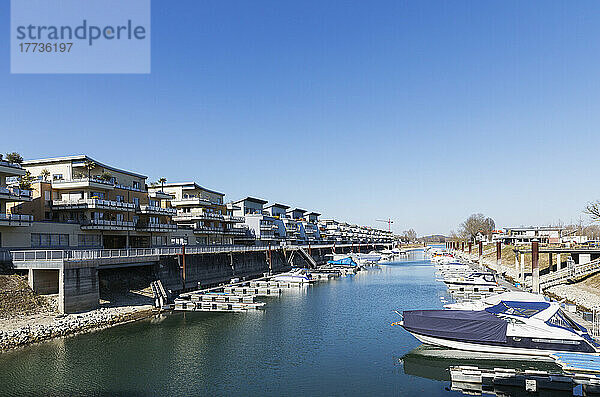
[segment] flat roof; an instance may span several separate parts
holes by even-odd
[[[321,214],[317,212],[311,211],[312,212],[308,212],[307,215],[313,215],[320,216]]]
[[[232,202],[235,203],[233,204],[238,203],[245,201],[249,201],[261,204],[263,205],[267,203],[269,201],[249,196],[248,197]]]
[[[286,212],[296,212],[296,211],[304,213],[307,211],[299,208],[293,208],[295,209],[291,209]]]
[[[87,160],[93,162],[98,166],[104,168],[114,171],[145,179],[149,178],[144,175],[121,169],[107,165],[95,160],[90,157],[86,155],[72,155],[74,156],[69,156],[50,158],[29,160],[23,161],[22,166],[35,165],[55,163],[74,161],[85,161]]]
[[[528,227],[505,227],[504,230],[563,230],[566,228],[562,227],[555,227],[551,226],[543,227],[535,227],[532,226]]]
[[[265,208],[276,207],[283,209],[287,209],[291,207],[288,206],[283,204],[277,203],[272,203],[265,207]]]
[[[220,192],[203,187],[199,185],[195,182],[174,182],[170,183],[165,183],[164,186],[167,187],[175,187],[182,186],[180,187],[189,186],[192,188],[194,188],[202,190],[216,194],[224,196],[225,194]]]

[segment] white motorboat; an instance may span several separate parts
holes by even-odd
[[[272,280],[281,282],[302,283],[309,283],[312,281],[312,277],[310,273],[307,269],[299,268],[286,273],[283,273],[273,277]]]
[[[450,277],[446,278],[443,280],[449,287],[458,286],[473,286],[490,287],[494,287],[498,285],[497,279],[495,274],[492,273],[476,272],[464,276]]]
[[[419,340],[426,344],[468,351],[545,356],[558,352],[598,353],[600,346],[590,336],[587,330],[571,319],[556,302],[508,301],[504,300],[495,305],[487,307],[483,310],[426,310],[404,311],[400,325]]]
[[[467,301],[458,303],[446,304],[443,308],[455,310],[483,310],[488,307],[494,306],[502,301],[540,302],[545,302],[548,300],[541,294],[536,294],[520,291],[508,291],[500,294],[496,294],[473,301]]]

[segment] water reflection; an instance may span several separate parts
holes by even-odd
[[[500,355],[489,353],[483,353],[469,352],[421,345],[400,358],[398,362],[402,365],[404,374],[437,381],[451,382],[446,390],[459,391],[463,393],[476,395],[487,394],[502,396],[527,396],[532,394],[525,391],[524,387],[494,384],[491,382],[475,383],[452,381],[449,367],[462,366],[469,366],[481,369],[513,369],[519,371],[540,371],[552,373],[561,373],[561,369],[550,358],[509,355]],[[536,396],[573,396],[573,390],[569,387],[568,390],[540,390]]]

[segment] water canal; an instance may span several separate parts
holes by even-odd
[[[458,395],[462,393],[448,390],[450,383],[445,368],[454,358],[432,359],[413,351],[421,344],[401,328],[389,326],[397,319],[394,309],[441,308],[440,298],[446,291],[443,283],[435,281],[435,270],[430,262],[415,256],[406,261],[382,266],[350,276],[293,291],[285,291],[280,298],[268,298],[264,309],[255,313],[179,313],[49,342],[0,354],[0,382],[2,395],[135,395],[302,395],[320,396],[343,395]]]

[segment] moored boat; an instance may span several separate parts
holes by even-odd
[[[586,329],[571,319],[556,302],[504,301],[481,310],[424,310],[404,311],[400,325],[419,340],[426,344],[462,350],[481,352],[547,356],[555,352],[599,353],[599,346],[591,337]]]

